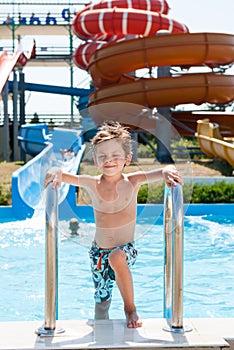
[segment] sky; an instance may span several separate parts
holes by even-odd
[[[233,19],[234,7],[234,1],[232,0],[168,0],[169,5],[171,9],[169,14],[171,18],[175,19],[187,25],[191,32],[214,32],[223,33],[234,34],[234,23]]]
[[[170,7],[169,17],[187,25],[191,32],[212,32],[234,34],[234,22],[233,18],[234,12],[234,0],[167,0]],[[26,99],[26,112],[31,114],[36,113],[40,114],[51,113],[70,113],[70,97],[56,95],[31,92],[27,92]],[[26,82],[65,86],[70,86],[70,72],[69,67],[63,68],[42,67],[36,68],[26,66],[24,70]],[[90,79],[87,73],[77,68],[74,68],[74,87],[89,88]],[[55,40],[59,46],[68,45],[68,38],[60,37]],[[39,39],[49,42],[55,38],[44,37]]]

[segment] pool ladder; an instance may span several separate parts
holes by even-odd
[[[182,186],[177,183],[174,187],[170,188],[165,185],[164,200],[164,275],[164,318],[166,318],[168,323],[164,330],[178,333],[182,333],[193,330],[189,327],[183,325],[183,268],[184,256],[183,252],[184,230],[184,212],[183,193]]]
[[[163,330],[179,333],[183,333],[192,329],[188,327],[184,327],[183,322],[183,242],[184,220],[183,197],[182,185],[178,184],[170,189],[165,185],[164,206],[164,233],[165,241],[164,264],[164,316],[167,320],[168,325]],[[57,252],[58,226],[58,191],[53,189],[51,184],[47,187],[46,194],[46,277],[45,300],[45,315],[44,326],[35,331],[38,335],[51,336],[65,331],[62,329],[56,329],[56,321],[58,313],[58,256]]]
[[[56,334],[63,333],[65,329],[56,329],[56,320],[58,317],[58,189],[52,189],[52,184],[49,184],[46,190],[46,256],[46,262],[45,285],[45,316],[44,325],[36,331],[37,334],[43,336],[52,336]]]

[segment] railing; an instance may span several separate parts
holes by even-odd
[[[45,45],[41,46],[36,45],[36,54],[40,56],[41,55],[46,55],[44,54],[51,55],[69,55],[71,54],[71,50],[69,46],[56,46],[48,44],[49,45]],[[4,46],[0,46],[0,53],[4,51],[8,52],[7,53],[12,55],[14,52],[12,46],[6,45],[2,45]],[[27,41],[24,48],[23,44],[22,46],[23,46],[21,50],[23,51],[27,51]]]
[[[183,246],[184,224],[183,195],[182,186],[179,184],[171,188],[165,186],[164,209],[164,235],[165,239],[164,270],[164,316],[168,321],[168,326],[164,328],[165,330],[180,333],[192,330],[188,327],[184,327],[183,322]]]
[[[45,299],[45,315],[44,326],[38,329],[36,332],[39,335],[46,335],[46,336],[64,332],[64,329],[56,329],[56,321],[58,314],[58,254],[57,250],[58,228],[58,191],[53,189],[52,188],[52,184],[49,184],[46,191],[46,258]]]
[[[29,114],[25,116],[25,124],[32,124],[45,123],[52,127],[57,127],[66,126],[66,127],[70,124],[71,116],[70,114],[40,114],[40,115],[37,120],[34,115]],[[78,125],[80,124],[80,116],[76,115],[74,117],[74,123]],[[4,115],[0,115],[0,127],[4,125]],[[11,122],[13,120],[13,116],[10,114],[8,114]],[[18,123],[20,122],[18,119]]]
[[[165,187],[164,212],[165,257],[164,272],[164,317],[168,322],[168,326],[163,329],[172,332],[183,333],[192,329],[188,327],[184,327],[183,322],[183,244],[184,222],[183,197],[182,186],[178,184],[171,188]],[[58,191],[53,189],[51,184],[49,184],[46,191],[46,273],[45,304],[45,315],[44,326],[40,328],[35,332],[39,335],[52,336],[55,334],[64,332],[64,329],[56,329],[56,322],[58,310],[58,256],[57,252],[58,226]]]

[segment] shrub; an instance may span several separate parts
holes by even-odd
[[[224,182],[218,182],[220,183],[215,183],[209,186],[205,185],[194,185],[192,197],[192,203],[234,203],[234,185],[232,184],[228,184]]]
[[[141,187],[138,194],[138,203],[143,204],[158,204],[163,203],[164,197],[164,184],[158,185],[147,185],[148,184],[141,186]]]
[[[155,158],[156,156],[152,150],[148,145],[139,144],[138,147],[137,154],[139,158]]]
[[[183,187],[183,195],[185,203],[234,203],[234,184],[228,184],[224,182],[218,182],[211,185],[197,184],[193,185],[193,186],[185,184]],[[159,185],[145,185],[140,188],[138,195],[138,203],[143,204],[147,203],[150,204],[155,203],[153,204],[163,203],[164,197],[164,184]]]
[[[0,205],[8,205],[10,204],[11,194],[9,191],[4,191],[3,185],[2,187],[0,184]]]

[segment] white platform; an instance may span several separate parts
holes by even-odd
[[[181,348],[186,349],[190,348],[197,349],[218,349],[227,348],[234,349],[234,318],[228,319],[184,319],[184,326],[190,326],[192,331],[180,334],[164,331],[163,328],[168,324],[165,319],[155,318],[157,319],[143,319],[143,328],[133,329],[128,329],[125,324],[125,320],[111,320],[105,321],[81,320],[57,321],[56,329],[64,328],[65,332],[54,336],[39,336],[34,332],[43,325],[40,321],[26,322],[10,322],[0,323],[0,350],[47,349],[124,349],[129,348],[144,349],[161,348],[165,349],[170,348]]]

